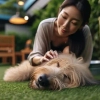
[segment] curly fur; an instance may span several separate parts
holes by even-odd
[[[13,82],[14,81],[21,81],[30,80],[30,87],[34,89],[51,89],[55,90],[59,89],[60,90],[64,88],[72,88],[82,86],[89,84],[99,84],[99,82],[94,79],[93,76],[81,57],[77,58],[76,57],[74,54],[59,54],[59,56],[58,57],[51,60],[50,61],[43,64],[39,66],[31,66],[29,62],[27,60],[23,62],[19,65],[14,67],[12,67],[6,70],[4,77],[4,81],[9,81]]]

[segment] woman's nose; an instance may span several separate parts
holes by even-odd
[[[68,20],[66,20],[63,25],[64,28],[68,28],[70,25],[70,21]]]

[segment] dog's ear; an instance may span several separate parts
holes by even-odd
[[[59,67],[60,67],[59,62],[55,62],[50,65],[50,66]]]
[[[28,85],[31,89],[32,87],[33,79],[33,75],[30,76],[30,81]]]
[[[48,62],[47,65],[49,66],[60,67],[59,62],[55,60],[54,61]]]

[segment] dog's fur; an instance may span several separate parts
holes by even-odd
[[[12,67],[6,70],[4,77],[4,81],[24,81],[30,79],[30,83],[29,84],[30,87],[36,89],[51,89],[55,90],[59,89],[60,90],[64,88],[72,88],[82,86],[89,84],[99,84],[99,82],[94,79],[92,74],[91,73],[89,69],[85,64],[82,58],[81,57],[77,58],[76,58],[74,54],[59,54],[59,56],[58,57],[53,59],[48,62],[42,64],[38,66],[31,66],[29,62],[27,60],[23,62],[19,65],[14,67]]]

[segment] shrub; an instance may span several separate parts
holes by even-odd
[[[35,19],[31,28],[32,32],[35,33],[36,33],[36,31],[41,20],[48,18],[55,17],[56,17],[58,13],[58,9],[62,1],[63,0],[50,0],[50,1],[46,7],[45,8],[35,12]],[[33,34],[34,36],[36,35],[34,34]],[[55,4],[56,4],[56,5],[55,6]]]
[[[99,27],[99,23],[98,18],[100,15],[100,6],[99,2],[100,2],[99,0],[89,0],[90,4],[91,4],[91,8],[92,10],[89,24],[93,38],[93,42],[94,50],[92,59],[100,59],[100,38]]]

